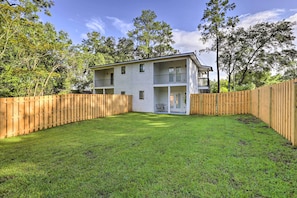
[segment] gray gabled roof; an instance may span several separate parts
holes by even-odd
[[[194,61],[196,65],[204,69],[211,71],[213,71],[211,66],[206,66],[201,64],[196,55],[194,52],[189,53],[175,54],[171,55],[163,56],[151,58],[134,60],[122,62],[107,64],[95,66],[90,67],[90,69],[94,70],[98,69],[114,67],[115,66],[119,66],[131,64],[148,62],[168,60],[169,59],[184,58],[189,57]]]

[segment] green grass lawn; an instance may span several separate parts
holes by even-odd
[[[34,133],[30,135],[0,140],[0,197],[297,197],[297,151],[282,137],[258,120],[251,116],[225,116],[219,117],[197,116],[158,115],[152,114],[132,113],[128,114],[74,123]]]

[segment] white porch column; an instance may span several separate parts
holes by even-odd
[[[168,86],[168,113],[170,114],[171,113],[170,104],[170,100],[171,88],[172,87]]]
[[[191,103],[190,98],[190,94],[191,94],[189,89],[190,89],[188,85],[186,87],[186,97],[185,95],[186,99],[186,115],[189,115],[190,113],[190,101]]]
[[[193,83],[193,79],[191,79],[190,74],[191,68],[196,66],[194,64],[188,57],[186,64],[187,64],[187,77],[186,94],[186,115],[189,115],[190,107],[190,95],[192,90],[191,90],[191,86]],[[198,93],[199,88],[197,85],[197,88],[194,88],[198,90],[197,91]],[[197,67],[197,71],[198,73],[198,69]],[[196,91],[196,90],[193,90],[195,91]],[[197,84],[198,85],[198,82]]]

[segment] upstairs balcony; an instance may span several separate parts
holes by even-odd
[[[177,74],[166,74],[154,75],[154,84],[180,84],[187,83],[187,77],[186,73],[181,73]]]
[[[114,79],[112,78],[108,79],[105,79],[95,80],[95,87],[113,87],[114,85]]]

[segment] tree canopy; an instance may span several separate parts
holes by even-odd
[[[217,84],[218,89],[217,90],[219,94],[220,90],[220,60],[219,51],[221,47],[222,38],[226,30],[234,27],[238,21],[238,17],[231,17],[227,16],[227,12],[234,10],[236,6],[233,2],[230,5],[229,0],[211,0],[205,5],[207,6],[204,11],[203,18],[201,19],[203,23],[198,25],[198,29],[202,31],[202,39],[204,42],[215,39],[210,49],[205,49],[208,51],[216,51],[216,56],[217,76],[217,80],[218,86]]]
[[[176,53],[176,51],[172,46],[174,43],[173,38],[172,29],[169,24],[162,21],[156,21],[157,16],[154,11],[148,10],[143,10],[141,16],[134,19],[134,29],[128,32],[129,38],[135,42],[136,46],[136,56],[143,58],[148,58],[152,57],[168,55]]]
[[[40,22],[38,14],[42,12],[50,16],[50,9],[54,4],[52,0],[0,0],[0,97],[23,96],[34,96],[51,94],[68,93],[74,88],[81,92],[92,87],[92,75],[89,69],[90,66],[126,61],[138,58],[143,58],[159,56],[175,53],[176,52],[173,48],[172,29],[167,23],[156,21],[157,15],[152,11],[148,10],[144,10],[141,16],[134,19],[135,29],[131,30],[126,37],[121,38],[107,37],[103,36],[98,32],[91,32],[87,33],[87,38],[83,40],[80,44],[73,45],[71,40],[66,32],[61,31],[57,32],[52,24]]]
[[[92,88],[92,74],[88,67],[92,66],[127,61],[142,58],[148,58],[178,53],[172,46],[174,43],[172,29],[165,21],[158,21],[156,13],[150,10],[143,10],[140,16],[133,19],[134,28],[127,32],[126,37],[118,38],[102,35],[98,32],[89,32],[82,42],[74,45],[66,32],[56,30],[53,24],[41,22],[38,15],[42,12],[50,16],[50,9],[54,4],[53,0],[0,0],[0,97],[31,96],[68,93],[75,89],[79,92]],[[248,28],[237,27],[238,17],[229,17],[228,12],[235,8],[235,4],[225,0],[209,0],[202,19],[203,23],[199,25],[203,41],[213,41],[211,47],[205,51],[216,51],[217,60],[218,79],[220,79],[220,71],[227,72],[228,80],[221,81],[224,85],[220,88],[220,80],[217,80],[218,85],[212,89],[218,91],[249,89],[263,85],[289,79],[297,78],[297,52],[293,42],[295,38],[292,31],[294,23],[283,21],[272,23],[260,23]],[[271,75],[276,72],[284,75]]]
[[[210,49],[204,49],[204,51],[216,51],[217,71],[218,69],[217,91],[220,91],[220,84],[219,71],[223,71],[227,74],[229,91],[239,89],[250,89],[252,83],[256,87],[287,79],[291,79],[296,78],[296,57],[296,47],[293,43],[294,39],[293,30],[294,23],[288,21],[270,22],[264,22],[245,28],[237,26],[238,17],[227,17],[227,11],[235,9],[235,3],[230,4],[228,0],[210,0],[207,4],[202,20],[204,23],[198,26],[201,31],[203,41],[214,40],[214,42]],[[272,72],[284,73],[282,78],[278,75],[272,76]]]

